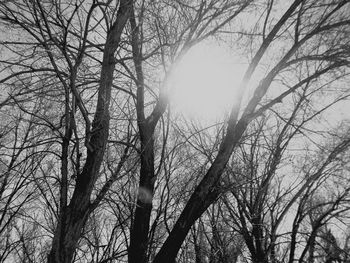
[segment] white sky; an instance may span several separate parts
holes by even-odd
[[[232,101],[235,94],[235,90],[241,81],[246,65],[240,64],[239,60],[224,47],[212,44],[202,43],[192,48],[176,66],[172,74],[170,83],[172,92],[171,97],[172,106],[175,111],[181,113],[190,118],[196,118],[213,119],[218,118],[231,108]]]

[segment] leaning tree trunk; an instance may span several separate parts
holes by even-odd
[[[168,237],[156,256],[152,263],[175,262],[177,254],[190,229],[195,222],[213,202],[215,202],[220,193],[219,184],[221,176],[228,161],[235,147],[241,138],[246,128],[252,119],[250,116],[254,111],[256,107],[266,92],[273,79],[268,77],[262,81],[256,89],[252,98],[246,107],[240,119],[238,120],[243,91],[245,90],[248,81],[254,72],[259,62],[278,32],[291,15],[304,0],[294,0],[294,1],[275,25],[264,40],[259,49],[253,58],[244,76],[240,90],[237,95],[236,101],[231,111],[228,123],[227,132],[222,142],[218,153],[213,163],[193,193],[179,217]],[[290,52],[290,55],[294,53]]]

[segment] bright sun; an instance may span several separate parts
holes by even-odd
[[[172,89],[172,104],[176,111],[192,118],[209,120],[219,118],[230,109],[235,95],[235,91],[241,80],[244,68],[237,63],[237,59],[224,48],[216,45],[206,43],[197,45],[189,50],[187,54],[182,58],[176,66],[172,75],[172,79],[171,83]]]

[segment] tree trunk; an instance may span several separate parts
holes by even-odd
[[[218,154],[212,165],[204,177],[191,196],[180,216],[173,228],[167,239],[158,253],[155,258],[154,263],[171,262],[175,262],[176,256],[187,234],[191,227],[202,214],[218,197],[220,193],[220,188],[218,184],[221,175],[227,163],[236,144],[237,144],[248,123],[242,120],[235,125],[228,128],[227,134],[221,146]],[[236,123],[232,122],[233,125]]]
[[[143,263],[148,261],[147,253],[148,243],[148,236],[152,206],[153,193],[155,180],[154,176],[154,140],[152,135],[153,131],[148,130],[146,127],[142,127],[141,138],[141,162],[140,177],[137,201],[133,224],[131,229],[130,238],[129,259],[129,263]]]
[[[243,91],[245,90],[247,83],[265,52],[280,29],[299,5],[304,1],[302,0],[295,0],[286,11],[264,40],[259,49],[253,58],[245,74],[234,105],[231,111],[228,122],[227,133],[220,146],[219,152],[212,165],[190,198],[171,232],[155,258],[154,263],[171,262],[175,262],[176,256],[189,230],[194,223],[211,204],[215,201],[219,194],[217,186],[223,171],[235,147],[239,141],[249,123],[252,119],[249,117],[254,111],[257,105],[266,92],[268,87],[272,80],[266,79],[264,83],[256,89],[253,97],[249,102],[238,122],[238,119]]]
[[[67,263],[72,262],[79,238],[80,238],[88,215],[87,211],[88,211],[89,200],[85,195],[80,195],[78,198],[76,195],[74,205],[72,201],[67,210],[67,214],[66,221],[59,224],[56,230],[52,245],[52,248],[48,257],[48,263],[59,263],[57,262]]]
[[[68,263],[72,262],[77,245],[80,238],[86,221],[92,210],[90,208],[90,197],[99,173],[102,162],[108,138],[109,128],[109,108],[115,63],[114,54],[118,46],[123,31],[131,10],[131,0],[121,0],[118,11],[116,20],[108,32],[103,57],[99,90],[98,91],[98,98],[92,129],[86,136],[91,139],[87,141],[87,158],[82,172],[78,174],[75,188],[69,205],[62,210],[67,212],[64,217],[60,215],[54,235],[51,250],[48,256],[48,263]]]
[[[136,104],[137,118],[141,144],[141,150],[140,157],[141,161],[140,178],[138,189],[138,193],[135,212],[130,232],[130,244],[128,256],[129,263],[144,263],[148,262],[149,229],[152,206],[153,195],[155,179],[154,160],[154,131],[158,121],[166,109],[166,104],[163,97],[159,100],[151,114],[146,119],[144,110],[145,106],[144,95],[144,89],[145,85],[142,64],[142,34],[140,34],[135,15],[134,10],[132,5],[130,17],[130,23],[132,32],[131,39],[133,58],[137,79],[137,97]]]

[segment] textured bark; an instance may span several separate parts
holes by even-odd
[[[87,142],[87,158],[82,172],[78,174],[76,184],[71,201],[65,210],[67,214],[59,219],[52,243],[52,247],[48,259],[48,263],[67,263],[72,262],[77,245],[80,238],[86,221],[91,211],[90,206],[90,199],[92,190],[97,179],[107,142],[109,130],[109,108],[115,63],[114,54],[119,44],[122,33],[130,13],[131,0],[123,0],[120,4],[116,20],[108,32],[105,47],[103,58],[97,104],[90,138]]]

